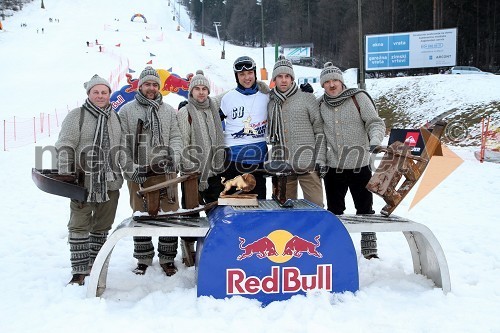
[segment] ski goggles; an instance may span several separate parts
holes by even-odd
[[[255,62],[248,60],[243,60],[245,61],[238,62],[234,64],[233,68],[234,72],[249,71],[253,70],[257,67],[256,66]]]

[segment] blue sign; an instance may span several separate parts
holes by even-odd
[[[367,55],[367,69],[372,69],[388,67],[389,61],[389,54],[387,53],[378,53],[376,54],[371,54]]]
[[[389,40],[387,36],[379,37],[381,36],[377,37],[368,37],[367,39],[367,43],[368,47],[367,52],[384,52],[389,50]]]
[[[411,48],[410,47],[409,35],[398,35],[394,36],[390,36],[389,39],[389,51],[407,51]]]
[[[397,52],[393,53],[390,53],[390,57],[389,66],[392,67],[408,67],[409,63],[409,52]]]
[[[274,208],[218,206],[209,215],[211,229],[199,248],[198,273],[198,296],[211,296],[221,299],[233,296],[239,296],[257,299],[265,305],[273,301],[285,300],[297,294],[304,294],[310,290],[319,289],[331,292],[358,291],[359,281],[356,255],[350,235],[337,217],[328,211],[304,200],[298,201],[294,208]],[[259,201],[263,203],[275,203],[270,201]]]

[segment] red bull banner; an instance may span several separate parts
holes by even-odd
[[[344,226],[335,215],[304,200],[298,200],[293,208],[280,208],[276,205],[265,205],[268,208],[219,206],[209,214],[211,229],[202,243],[198,255],[198,296],[212,296],[216,298],[239,296],[257,299],[265,305],[273,301],[284,300],[298,294],[304,294],[312,290],[324,290],[330,292],[358,291],[359,287],[357,259],[351,238]],[[268,200],[259,203],[274,203]]]
[[[164,96],[172,92],[181,95],[187,99],[190,81],[182,78],[178,75],[170,72],[170,71],[162,69],[157,69],[158,75],[159,73],[161,83],[160,88],[160,93]],[[133,79],[131,74],[126,74],[127,80],[127,85],[123,86],[121,89],[116,91],[111,95],[110,100],[113,110],[118,112],[121,107],[128,102],[134,99],[135,94],[138,89],[138,79]],[[192,74],[187,76],[191,78]]]

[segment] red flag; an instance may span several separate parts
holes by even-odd
[[[152,64],[152,60],[151,59],[148,63],[147,61],[147,64]]]

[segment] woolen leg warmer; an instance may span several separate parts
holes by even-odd
[[[370,257],[368,256],[378,255],[377,252],[377,240],[376,233],[374,232],[362,232],[361,235],[361,252],[365,258]]]
[[[107,233],[95,233],[91,232],[89,236],[89,268],[91,268],[93,264],[98,253],[107,239]]]
[[[134,240],[134,250],[133,257],[137,259],[139,264],[144,264],[149,266],[152,265],[154,254],[154,249],[151,237],[145,237],[137,236],[133,238]]]
[[[175,257],[177,253],[178,241],[178,237],[159,237],[158,248],[158,255],[160,264],[161,264],[169,262],[173,262]]]
[[[89,235],[86,233],[79,233],[69,232],[68,239],[70,247],[70,259],[72,270],[72,274],[88,274],[90,271],[88,266],[89,264]]]

